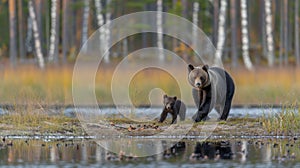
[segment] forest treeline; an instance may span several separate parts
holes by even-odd
[[[0,0],[0,66],[7,65],[16,66],[22,64],[33,64],[43,68],[49,64],[63,65],[69,62],[73,63],[81,47],[91,34],[104,24],[125,14],[142,11],[160,11],[172,13],[183,17],[198,25],[208,36],[216,47],[216,57],[221,57],[224,62],[233,67],[245,67],[249,69],[260,66],[276,67],[281,66],[300,66],[299,45],[299,0],[142,0],[48,0]],[[187,59],[193,55],[191,49],[178,40],[165,36],[161,37],[154,33],[144,33],[127,37],[122,43],[110,49],[110,57],[105,61],[110,62],[120,59],[129,53],[141,48],[160,45],[176,52]],[[106,31],[103,41],[108,42],[112,32]]]

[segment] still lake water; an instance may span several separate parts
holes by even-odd
[[[127,168],[136,167],[210,167],[300,167],[300,142],[297,138],[281,139],[268,139],[260,140],[255,137],[252,139],[233,139],[229,141],[223,141],[216,139],[211,142],[204,142],[197,139],[185,139],[170,149],[165,141],[159,138],[152,140],[162,148],[158,151],[165,151],[152,156],[140,157],[136,157],[128,153],[124,154],[124,151],[118,151],[115,153],[108,151],[91,139],[87,140],[83,137],[75,137],[67,138],[63,136],[59,137],[54,136],[49,138],[41,137],[12,136],[7,138],[6,143],[12,139],[13,145],[8,145],[0,141],[0,167],[129,167]],[[265,115],[274,115],[282,110],[279,108],[232,108],[229,117],[232,118],[241,118],[245,117],[256,118]],[[135,116],[150,118],[154,118],[160,116],[161,108],[139,108],[134,111],[127,114],[134,113]],[[119,112],[113,108],[103,108],[100,113],[109,116],[118,116]],[[65,108],[62,112],[67,116],[72,117],[76,117],[76,113],[74,108]],[[78,108],[76,112],[85,113],[99,113],[98,109]],[[187,117],[191,117],[195,113],[196,109],[192,108],[188,108]],[[121,141],[128,141],[129,144],[139,143],[133,138],[128,138]],[[61,113],[61,110],[49,109],[50,114]],[[0,115],[10,113],[6,110],[0,109]],[[135,144],[140,148],[145,148],[145,143]],[[111,141],[108,138],[103,141]],[[215,112],[210,115],[217,115]]]
[[[109,107],[99,108],[77,107],[79,108],[69,107],[56,107],[50,108],[46,108],[42,110],[50,114],[59,114],[63,113],[65,116],[70,117],[76,117],[76,113],[82,113],[80,114],[90,113],[94,113],[108,116],[113,115],[113,116],[121,114],[126,115],[130,115],[134,114],[136,116],[141,117],[154,118],[159,116],[162,111],[162,107],[142,108],[136,108],[133,110],[130,108],[118,109]],[[248,107],[250,108],[244,107],[239,107],[237,108],[231,108],[229,115],[229,117],[236,118],[246,117],[255,118],[260,117],[264,115],[266,116],[273,115],[282,111],[282,108],[278,107]],[[11,113],[9,112],[14,112],[13,107],[13,106],[7,109],[0,106],[0,115],[3,115]],[[187,117],[191,117],[197,110],[196,108],[192,107],[188,107],[187,110],[186,115]],[[214,118],[216,114],[218,116],[217,112],[213,110],[211,114]],[[296,113],[299,110],[295,109],[294,109]]]
[[[67,108],[63,110],[64,115],[71,117],[75,117],[76,116],[76,112],[79,113],[83,114],[88,113],[95,113],[108,116],[113,115],[117,115],[122,114],[126,116],[132,115],[133,114],[137,117],[141,117],[154,118],[160,116],[160,115],[162,111],[162,106],[161,108],[157,107],[149,108],[137,108],[133,110],[129,108],[120,109],[112,108],[103,108],[99,109],[91,108],[82,108],[78,107],[80,108]],[[276,114],[282,111],[282,108],[278,107],[274,108],[270,107],[254,107],[245,108],[247,107],[243,107],[239,108],[231,108],[229,115],[229,118],[237,118],[246,117],[255,118],[264,116],[268,116]],[[197,110],[196,108],[192,107],[188,107],[186,113],[186,117],[188,118],[193,116]],[[217,111],[213,110],[209,115],[212,117],[218,117]],[[295,112],[297,112],[297,109],[295,109]]]
[[[123,156],[121,151],[116,154],[107,151],[102,147],[91,140],[62,141],[34,140],[19,140],[13,140],[13,146],[1,146],[0,151],[0,165],[7,167],[129,167],[127,168],[136,167],[222,167],[300,167],[300,141],[296,139],[286,140],[234,140],[226,141],[200,142],[196,140],[183,140],[170,149],[165,149],[165,151],[156,155],[144,157],[127,156]],[[156,140],[164,147],[163,141]]]

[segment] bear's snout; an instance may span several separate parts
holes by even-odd
[[[198,77],[197,77],[194,82],[194,86],[198,88],[200,88],[202,83],[201,82],[200,78]]]

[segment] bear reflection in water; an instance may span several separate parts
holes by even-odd
[[[163,153],[159,154],[156,156],[149,156],[147,160],[151,159],[151,158],[155,160],[155,157],[157,160],[164,159],[162,158],[167,159],[175,157],[182,156],[185,158],[189,159],[190,161],[205,160],[229,160],[233,159],[234,153],[232,150],[232,144],[228,142],[230,141],[208,142],[204,142],[188,143],[184,141],[181,141],[177,143],[170,148],[168,146],[170,145],[168,141],[162,140],[161,143],[162,147],[165,149]],[[105,160],[116,161],[132,161],[140,159],[140,158],[134,155],[125,155],[125,152],[121,151],[120,150],[119,154],[116,154],[108,152],[107,151]]]
[[[215,142],[217,143],[209,142],[201,142],[203,143],[197,142],[193,153],[191,154],[190,159],[191,160],[197,160],[204,159],[204,160],[208,159],[212,160],[212,159],[216,160],[221,159],[232,159],[233,154],[231,148],[230,143],[228,142]]]
[[[169,158],[173,155],[177,155],[180,153],[178,152],[183,152],[186,148],[186,143],[184,142],[179,142],[177,143],[173,146],[170,148],[166,150],[165,150],[163,154],[164,158]],[[164,145],[164,142],[163,143]]]
[[[189,157],[190,160],[205,160],[210,159],[208,160],[228,159],[232,159],[233,157],[233,152],[232,152],[230,143],[226,141],[221,141],[223,142],[197,142],[194,148],[194,151]],[[185,153],[184,151],[186,148],[186,143],[184,142],[179,142],[172,147],[166,150],[165,150],[163,154],[164,158],[169,158],[175,155],[177,155],[181,152]]]

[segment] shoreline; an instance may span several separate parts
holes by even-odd
[[[61,104],[42,104],[38,103],[40,104],[0,104],[0,108],[2,109],[9,110],[13,110],[17,108],[28,108],[26,107],[41,108],[57,109],[74,108],[96,108],[94,107],[103,108],[116,108],[116,106],[114,105],[109,105],[107,104],[95,106],[91,105],[83,105],[65,104],[67,105]],[[235,104],[237,105],[232,105],[231,108],[250,108],[248,109],[255,108],[283,108],[288,107],[299,108],[299,106],[297,105],[274,104],[273,104]],[[139,106],[135,106],[135,108],[148,108],[152,107],[155,108],[159,108],[163,106],[164,105],[137,105]],[[186,106],[189,108],[195,108],[195,105],[191,105],[187,104]],[[130,107],[130,105],[124,105],[124,107]]]
[[[94,125],[86,130],[84,125],[78,121],[68,125],[58,126],[61,124],[57,123],[55,129],[49,128],[46,125],[50,123],[45,123],[39,128],[27,127],[25,126],[19,127],[13,124],[0,124],[1,131],[0,132],[0,137],[5,137],[13,139],[51,139],[55,140],[60,139],[69,139],[73,140],[80,139],[90,139],[94,140],[101,139],[124,138],[135,139],[172,139],[177,138],[201,140],[206,139],[206,133],[202,131],[202,128],[206,128],[208,122],[204,125],[204,122],[194,123],[188,132],[183,134],[168,134],[169,132],[164,133],[164,130],[166,130],[170,127],[169,122],[161,124],[155,122],[149,123],[128,123],[128,121],[110,119],[110,125]],[[229,118],[228,121],[220,121],[207,139],[210,140],[250,139],[281,139],[300,138],[300,133],[294,132],[288,132],[268,133],[263,127],[259,119],[233,118]],[[171,126],[175,128],[180,132],[185,132],[184,127],[179,124]],[[88,134],[86,131],[96,133],[93,135]],[[117,131],[117,134],[109,134],[113,131]]]

